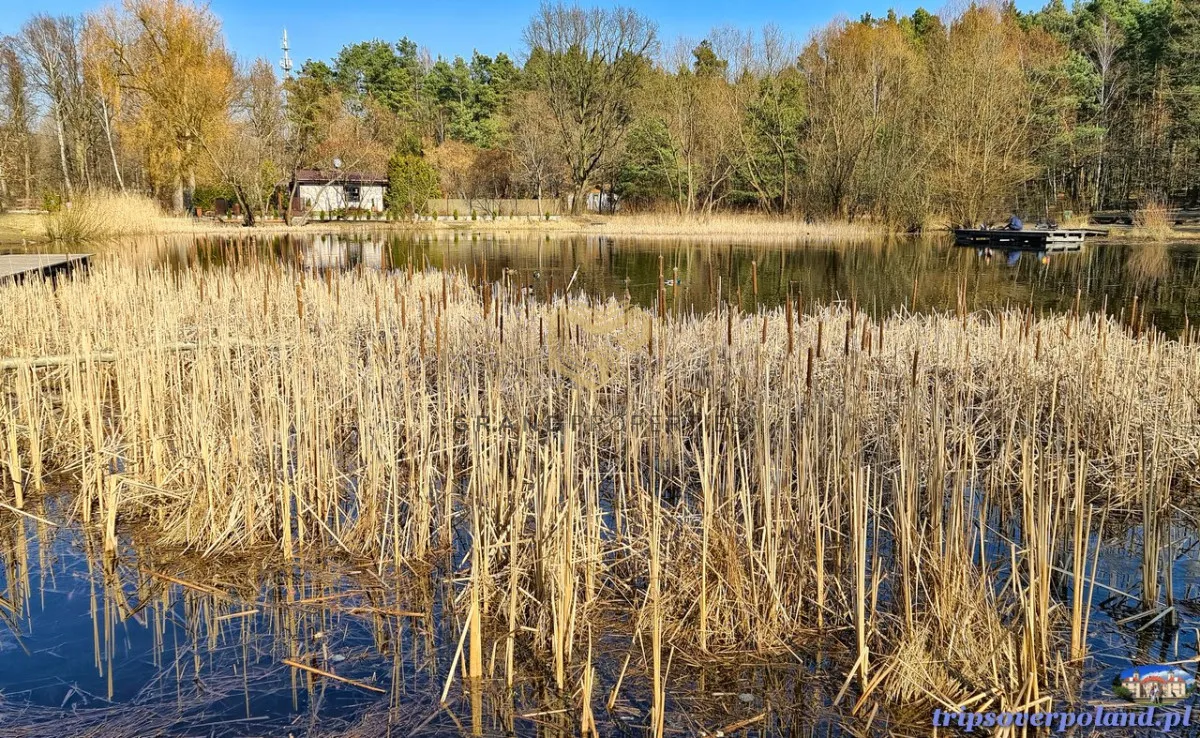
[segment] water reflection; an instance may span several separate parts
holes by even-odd
[[[464,269],[481,280],[505,278],[543,296],[567,286],[599,296],[626,297],[641,305],[652,305],[661,292],[675,309],[705,311],[720,302],[738,303],[744,310],[780,304],[789,291],[803,302],[854,301],[873,314],[902,310],[945,310],[964,309],[993,309],[1024,304],[1036,311],[1106,310],[1117,316],[1130,310],[1135,297],[1146,322],[1174,336],[1196,320],[1195,306],[1200,300],[1200,247],[1193,244],[1088,244],[1081,252],[1048,255],[993,252],[990,257],[972,248],[954,247],[949,238],[910,239],[839,245],[815,243],[741,244],[578,235],[549,237],[525,234],[401,234],[393,233],[260,236],[153,241],[136,247],[154,259],[195,266],[267,259],[285,260],[307,268],[367,269],[445,267]]]
[[[217,563],[165,554],[124,539],[117,555],[107,555],[82,532],[20,517],[4,519],[0,534],[0,736],[280,735],[345,736],[388,735],[578,735],[581,705],[577,672],[564,692],[556,690],[546,655],[518,641],[517,674],[510,688],[503,673],[505,633],[486,629],[484,679],[476,683],[462,679],[461,640],[466,615],[449,559],[442,568],[416,564],[399,572],[334,558],[280,564],[270,550]],[[710,731],[746,720],[772,735],[829,724],[831,692],[802,686],[815,663],[764,664],[748,653],[744,662],[697,666],[681,655],[671,668],[671,721]],[[640,643],[624,626],[594,631],[595,686],[591,701],[601,733],[641,733],[648,722],[651,702]]]

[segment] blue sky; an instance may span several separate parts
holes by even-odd
[[[286,25],[297,65],[307,58],[329,59],[345,44],[376,38],[394,41],[406,35],[435,55],[467,57],[475,49],[490,55],[502,51],[515,56],[522,52],[522,29],[539,4],[538,0],[517,0],[513,2],[486,2],[479,0],[445,0],[441,2],[382,2],[375,0],[250,0],[211,0],[211,8],[221,17],[230,47],[242,58],[266,57],[275,63],[279,57],[279,38]],[[866,11],[882,16],[890,6],[907,14],[923,3],[908,0],[893,4],[876,0],[831,0],[824,2],[773,0],[651,0],[628,3],[657,22],[661,39],[669,42],[680,36],[702,38],[710,28],[724,24],[753,29],[771,22],[802,40],[811,32],[838,16],[856,18]],[[33,11],[74,14],[100,7],[95,0],[38,0],[27,5],[16,0],[3,0],[0,12],[0,34],[11,34]],[[1027,10],[1042,4],[1036,0],[1018,0],[1018,6]],[[945,0],[923,4],[933,13],[940,10]]]

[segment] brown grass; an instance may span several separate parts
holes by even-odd
[[[329,550],[390,566],[439,561],[452,550],[462,593],[457,679],[512,670],[512,651],[537,654],[563,692],[591,693],[588,629],[595,624],[644,655],[642,669],[625,677],[651,693],[655,729],[661,732],[674,652],[701,659],[791,655],[799,643],[819,644],[845,677],[853,701],[890,708],[965,704],[1002,710],[1072,689],[1076,672],[1061,665],[1085,653],[1093,562],[1086,555],[1106,510],[1166,528],[1182,491],[1199,482],[1195,397],[1200,385],[1194,346],[1093,314],[1036,318],[1032,313],[868,316],[852,304],[687,316],[571,297],[532,303],[483,275],[406,272],[305,273],[267,263],[179,273],[111,264],[57,288],[34,282],[0,289],[0,502],[20,508],[47,475],[69,471],[80,479],[73,502],[83,526],[110,541],[127,524],[142,523],[164,541],[206,556],[271,546],[286,556]],[[1171,560],[1171,538],[1148,539],[1141,608],[1163,608],[1155,561]],[[1068,598],[1054,585],[1072,582]]]

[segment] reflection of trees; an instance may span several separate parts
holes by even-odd
[[[334,557],[277,565],[270,553],[211,562],[138,544],[123,545],[118,556],[105,555],[87,535],[17,517],[0,520],[0,633],[23,639],[0,673],[0,723],[7,738],[59,735],[206,735],[217,725],[219,734],[340,736],[407,735],[421,726],[432,734],[458,734],[468,722],[474,735],[487,726],[506,726],[506,734],[532,734],[545,723],[528,715],[559,716],[564,737],[577,728],[576,699],[556,691],[545,670],[546,654],[518,649],[518,673],[511,690],[501,678],[465,687],[451,672],[466,610],[446,572],[421,565],[399,571],[366,572]],[[753,682],[758,696],[786,706],[799,693],[800,666],[776,669],[715,663],[703,667],[677,666],[676,710],[715,726],[730,723],[727,701],[712,698],[712,690],[736,692]],[[608,673],[617,671],[630,645],[627,637],[605,637],[601,628],[596,639],[596,662]],[[315,667],[386,691],[382,695],[287,665],[285,660]],[[622,691],[622,698],[641,705],[648,697],[637,680],[629,679]],[[438,705],[448,677],[453,686],[444,705]],[[507,635],[501,627],[491,634],[502,645]],[[244,721],[255,730],[243,733],[232,729]],[[37,686],[26,691],[12,691],[33,679]],[[41,517],[62,519],[62,513],[39,511]],[[798,715],[783,711],[796,727]]]
[[[666,279],[678,275],[682,285],[665,293],[682,307],[703,311],[715,306],[719,286],[723,302],[735,302],[740,291],[744,310],[753,308],[753,262],[757,262],[760,307],[778,305],[790,291],[808,304],[855,299],[864,311],[885,313],[911,306],[915,283],[917,310],[953,310],[964,286],[968,309],[993,309],[1022,304],[1038,311],[1069,311],[1078,306],[1085,312],[1106,309],[1115,315],[1129,309],[1135,294],[1148,321],[1171,335],[1183,329],[1186,307],[1200,302],[1200,250],[1160,244],[1089,244],[1081,253],[1052,255],[1045,265],[1032,253],[1024,253],[1014,267],[1006,266],[1006,254],[996,250],[989,262],[971,249],[953,247],[945,238],[841,244],[788,242],[747,245],[679,239],[643,239],[580,235],[548,237],[544,234],[418,234],[393,232],[388,234],[292,235],[251,239],[209,237],[164,246],[154,240],[145,252],[182,265],[222,266],[259,257],[303,263],[320,242],[330,254],[341,244],[347,252],[343,268],[381,268],[460,268],[475,276],[497,280],[506,268],[523,285],[534,284],[536,295],[545,295],[552,285],[559,292],[579,269],[573,287],[601,297],[624,295],[627,280],[632,301],[645,307],[657,300],[659,260],[662,256]]]

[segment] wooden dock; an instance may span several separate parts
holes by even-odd
[[[52,276],[73,270],[78,267],[86,267],[92,254],[0,254],[0,282],[7,280],[19,280],[32,276]]]
[[[997,228],[995,229],[955,229],[955,245],[982,248],[992,248],[1004,250],[1022,250],[1055,253],[1080,251],[1088,235],[1107,235],[1107,231],[1091,229],[1035,229],[1013,230]]]

